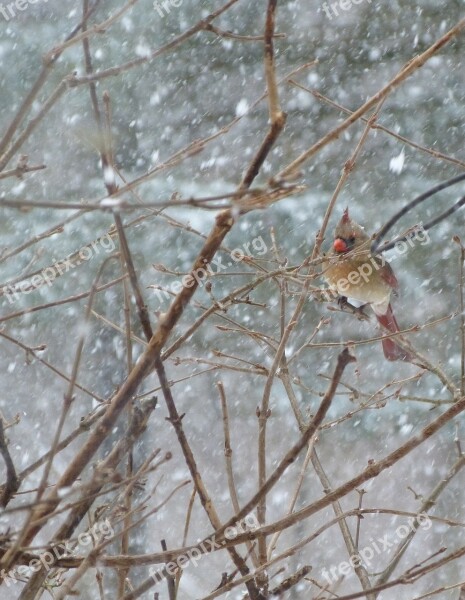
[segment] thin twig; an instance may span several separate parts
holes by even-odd
[[[331,142],[340,137],[341,133],[349,127],[389,94],[406,79],[421,67],[445,45],[461,33],[465,26],[465,19],[462,20],[442,36],[424,52],[409,61],[394,78],[351,115],[339,125],[327,134],[278,173],[272,180],[272,182],[278,182],[295,176],[299,168],[310,158]]]
[[[434,157],[459,166],[465,168],[465,162],[436,150],[421,145],[411,140],[376,122],[370,125],[372,129],[376,129],[384,132],[403,143]],[[314,96],[314,97],[343,112],[350,115],[352,111],[338,103],[328,98],[316,90],[310,89],[292,79],[288,79],[288,83]],[[365,117],[360,118],[363,122],[368,123],[370,120]]]
[[[14,464],[8,449],[8,444],[5,435],[3,417],[0,416],[0,453],[2,456],[5,463],[6,471],[6,483],[0,487],[0,505],[5,508],[18,490],[21,483],[21,478],[17,476]]]

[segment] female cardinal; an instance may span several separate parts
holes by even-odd
[[[331,288],[336,290],[339,295],[352,298],[365,304],[370,304],[380,324],[391,332],[398,332],[399,328],[390,304],[390,298],[392,291],[397,289],[398,283],[393,271],[389,264],[380,256],[373,256],[370,252],[370,237],[365,233],[364,229],[350,218],[348,208],[346,208],[341,219],[335,229],[333,247],[329,257],[342,257],[346,255],[345,259],[331,260],[323,273]],[[382,344],[385,357],[391,361],[399,360],[410,361],[412,357],[408,352],[395,343],[391,338],[382,339]]]

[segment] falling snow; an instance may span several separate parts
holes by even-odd
[[[238,2],[211,22],[178,44],[177,37],[226,3],[184,1],[136,2],[98,32],[90,28],[123,10],[123,2],[100,3],[87,22],[91,64],[86,62],[81,33],[82,10],[72,0],[32,2],[8,21],[1,15],[2,92],[0,102],[2,137],[16,118],[19,125],[2,150],[3,172],[18,169],[0,181],[1,356],[0,407],[11,455],[19,474],[50,450],[70,386],[72,399],[59,439],[78,433],[52,460],[45,494],[49,494],[98,425],[81,421],[103,413],[145,355],[148,337],[139,317],[146,307],[151,329],[160,332],[174,313],[176,322],[162,349],[169,386],[205,487],[222,524],[235,512],[225,461],[230,458],[240,507],[257,492],[259,481],[259,415],[266,396],[266,477],[272,473],[322,404],[340,352],[346,343],[358,360],[347,367],[314,444],[328,481],[324,482],[315,457],[304,465],[307,445],[266,497],[268,525],[325,497],[327,487],[336,489],[417,436],[425,442],[340,499],[343,512],[358,506],[389,511],[348,518],[347,523],[360,548],[385,535],[394,540],[397,528],[418,512],[458,459],[465,435],[460,414],[426,438],[421,430],[455,404],[450,385],[462,388],[461,251],[465,243],[463,207],[431,229],[427,239],[385,253],[398,283],[390,298],[400,328],[429,365],[384,361],[378,326],[368,306],[361,314],[317,293],[326,290],[321,256],[312,255],[318,238],[323,253],[332,252],[333,230],[345,207],[370,236],[418,195],[463,171],[464,35],[454,36],[409,76],[396,83],[383,99],[374,96],[462,18],[462,7],[454,0],[330,1],[330,17],[319,0],[285,0],[277,3],[275,50],[278,109],[287,116],[284,129],[271,139],[263,38],[266,3]],[[135,521],[147,506],[160,508],[131,533],[131,551],[137,554],[159,552],[162,538],[171,549],[196,543],[215,530],[194,487],[156,375],[150,368],[106,438],[74,484],[57,490],[58,499],[78,498],[101,463],[119,443],[140,400],[157,397],[157,406],[133,449],[132,468],[137,470],[153,452],[161,468],[140,478],[130,494]],[[465,522],[464,473],[459,468],[428,509],[437,518],[429,529],[420,529],[389,581],[446,547],[451,552],[463,544],[461,529],[450,524]],[[348,560],[346,543],[337,522],[268,570],[271,588],[308,564],[313,570],[285,599],[320,597],[324,570]],[[456,600],[465,562],[461,557],[408,585],[382,591],[380,600],[433,596]],[[224,550],[187,567],[179,581],[179,599],[203,599],[220,585],[222,575],[237,572]],[[436,217],[463,195],[463,181],[409,210],[386,235],[388,240]],[[34,501],[44,467],[29,473],[1,519],[3,536],[16,535],[23,525],[24,507]],[[331,504],[284,530],[271,559],[335,518]],[[108,475],[108,496],[98,496],[90,511],[109,510],[121,517],[127,502],[118,480],[128,472],[124,462]],[[213,260],[193,264],[225,206],[233,223]],[[63,43],[73,31],[79,35],[44,71],[44,85],[27,101],[47,52]],[[359,593],[362,585],[352,569],[327,594]],[[42,547],[63,521],[59,511],[28,546]],[[377,554],[367,572],[374,585],[394,554]],[[262,206],[263,193],[302,184],[300,192]],[[171,304],[188,276],[197,283],[194,299]],[[229,414],[231,455],[226,450],[220,381],[224,388]],[[84,597],[99,598],[95,582],[82,579],[75,588]],[[135,271],[130,270],[114,214],[121,219]],[[129,584],[136,588],[147,574],[142,567],[129,570]],[[108,189],[136,182],[123,196],[107,198]],[[345,127],[346,119],[367,102],[371,104],[357,122]],[[308,157],[281,179],[282,169],[311,149]],[[256,546],[239,550],[254,569]],[[248,591],[239,585],[222,597],[242,599]],[[63,80],[63,93],[48,110],[46,103]],[[20,154],[40,170],[22,173]],[[286,340],[286,330],[302,298],[302,309]],[[110,574],[104,597],[117,597]],[[92,68],[95,86],[71,78],[87,77]],[[120,540],[104,552],[122,554]],[[243,178],[258,171],[249,191]],[[100,108],[97,120],[93,104],[94,92]],[[49,577],[47,590],[60,583]],[[150,594],[167,592],[161,585]]]

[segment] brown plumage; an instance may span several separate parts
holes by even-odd
[[[352,298],[366,304],[370,304],[380,324],[392,333],[399,331],[398,325],[393,313],[390,301],[391,293],[398,288],[398,282],[391,267],[383,258],[370,255],[370,238],[361,226],[350,218],[347,208],[335,229],[333,247],[329,255],[329,261],[325,266],[324,275],[331,288],[337,291],[339,295]],[[410,361],[412,356],[389,338],[382,340],[384,355],[390,361],[399,360]],[[331,257],[341,257],[345,256],[345,260],[331,260]]]

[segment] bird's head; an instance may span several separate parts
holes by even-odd
[[[336,253],[342,254],[361,247],[369,240],[369,237],[361,226],[350,218],[348,208],[346,208],[341,219],[335,228],[334,237],[333,248]]]

